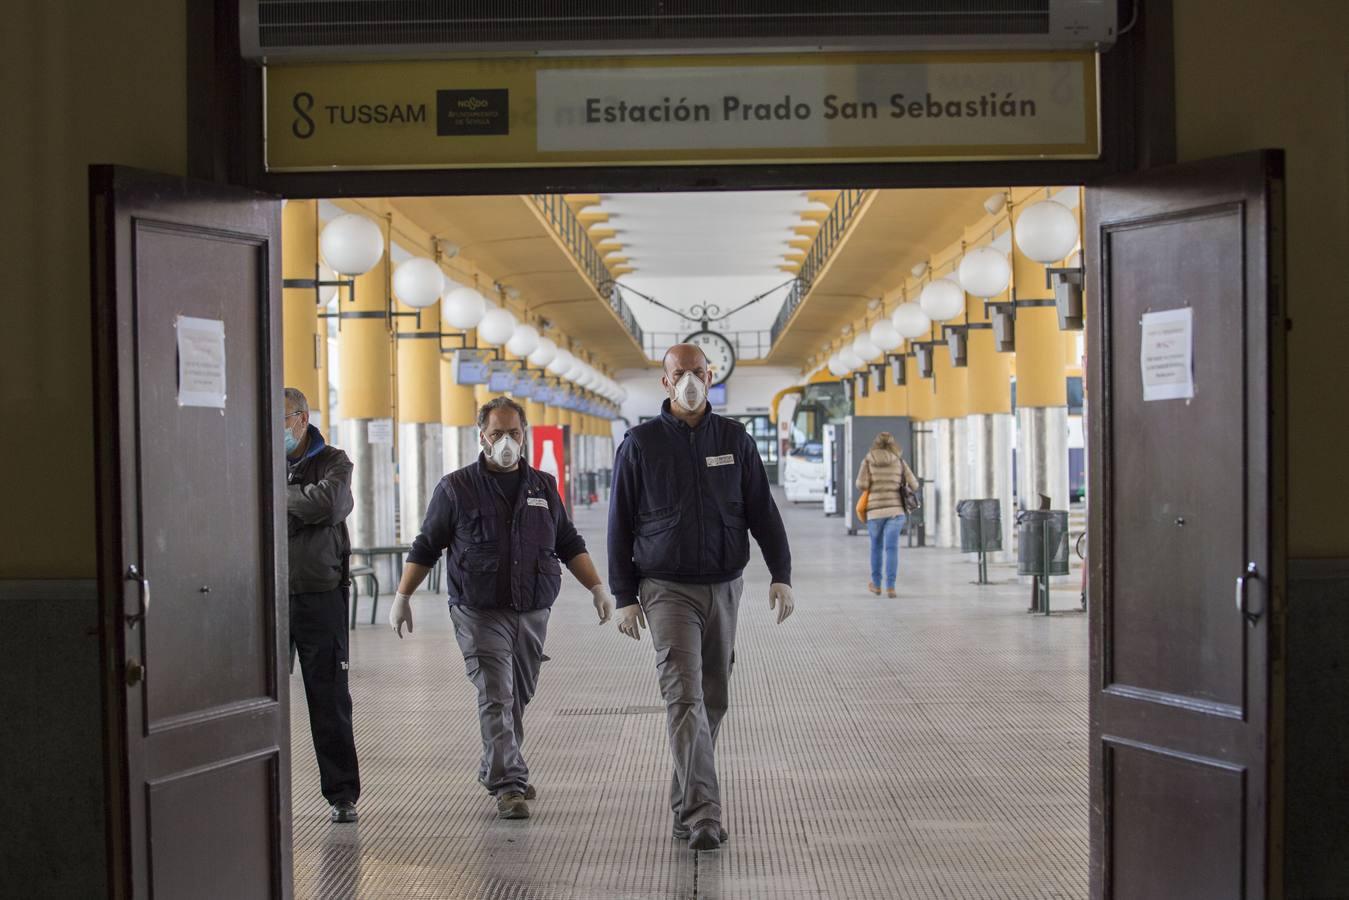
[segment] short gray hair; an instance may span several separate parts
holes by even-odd
[[[309,409],[306,396],[298,389],[291,387],[284,388],[284,399],[289,412],[308,412]]]
[[[528,427],[527,417],[524,407],[509,397],[499,396],[489,401],[478,410],[477,424],[480,431],[485,431],[490,414],[495,410],[504,409],[514,410],[520,418],[522,431]]]

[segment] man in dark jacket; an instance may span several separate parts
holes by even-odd
[[[288,470],[287,499],[289,550],[290,630],[292,658],[299,656],[323,796],[331,804],[331,822],[355,822],[360,785],[352,724],[352,703],[348,685],[348,635],[347,624],[350,546],[345,521],[354,507],[351,489],[352,464],[344,452],[326,444],[319,430],[310,423],[306,397],[297,389],[286,387],[284,436]]]
[[[469,678],[476,687],[483,749],[477,779],[495,798],[499,817],[508,819],[529,818],[528,802],[536,796],[522,752],[524,711],[536,690],[550,610],[560,591],[562,563],[591,592],[601,625],[609,620],[614,605],[563,505],[553,477],[530,467],[523,458],[527,424],[523,407],[508,398],[499,396],[480,408],[478,419],[483,452],[474,463],[444,477],[434,491],[420,532],[409,553],[389,620],[401,639],[403,624],[413,633],[410,598],[443,551],[446,562],[450,614]]]
[[[609,581],[617,600],[619,631],[640,640],[640,628],[649,624],[656,650],[660,687],[667,709],[667,732],[674,764],[671,791],[675,838],[689,839],[692,850],[713,850],[726,840],[714,754],[717,733],[726,711],[743,570],[749,559],[749,534],[755,537],[770,571],[769,605],[781,624],[795,607],[790,584],[791,560],[786,533],[755,443],[740,423],[711,413],[706,394],[713,378],[705,355],[696,345],[678,344],[666,351],[662,384],[668,396],[660,416],[630,429],[616,454],[608,523]]]

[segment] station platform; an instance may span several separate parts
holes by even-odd
[[[363,787],[359,825],[331,825],[321,797],[298,670],[292,681],[295,894],[301,898],[775,898],[1083,898],[1088,892],[1088,632],[1084,615],[1029,616],[1030,589],[1005,566],[991,566],[992,586],[974,586],[975,560],[950,550],[902,548],[898,600],[868,593],[868,542],[813,506],[795,506],[778,499],[793,545],[796,613],[780,628],[767,606],[768,576],[757,552],[746,574],[730,710],[721,731],[718,758],[729,843],[721,851],[694,853],[670,835],[670,764],[649,633],[639,644],[597,624],[588,594],[568,575],[551,620],[539,689],[525,719],[525,752],[538,793],[529,821],[501,821],[475,777],[480,748],[475,698],[452,634],[444,599],[423,592],[414,599],[415,634],[400,641],[387,625],[360,625],[352,635],[351,682]],[[605,511],[591,507],[575,517],[603,573]],[[1077,609],[1079,575],[1055,581],[1055,608]]]

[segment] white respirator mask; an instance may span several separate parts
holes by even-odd
[[[689,371],[681,377],[675,386],[673,400],[690,413],[700,412],[707,400],[707,388],[703,380]]]
[[[521,445],[509,435],[504,435],[487,447],[487,455],[492,462],[502,469],[508,469],[512,467],[519,461],[521,453]]]

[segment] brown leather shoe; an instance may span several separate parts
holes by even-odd
[[[897,591],[893,588],[888,588],[885,595],[889,598],[897,598]]]
[[[876,595],[880,595],[881,590],[878,586],[873,583],[868,582],[868,589],[872,594]]]

